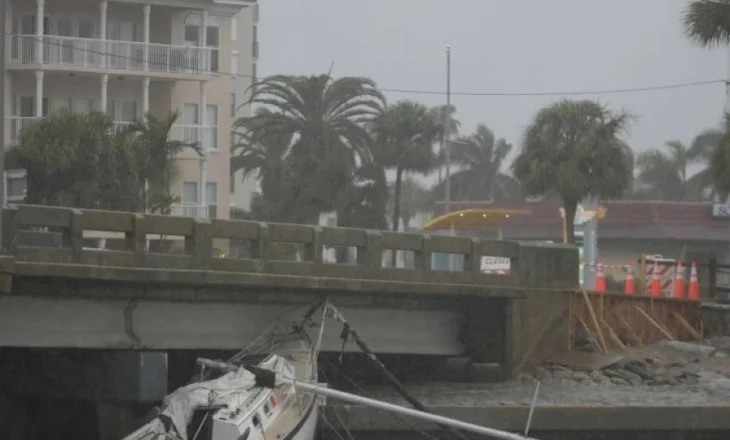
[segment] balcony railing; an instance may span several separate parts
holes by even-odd
[[[217,150],[217,132],[216,127],[205,127],[193,125],[180,125],[176,124],[172,128],[170,135],[170,139],[188,142],[198,142],[201,134],[203,135],[203,146],[207,149]],[[10,142],[18,142],[23,130],[40,119],[36,117],[24,117],[14,116],[9,118],[10,124]],[[124,121],[112,121],[116,129],[123,129],[132,124],[132,122]]]
[[[72,67],[137,71],[147,70],[153,72],[198,75],[211,75],[215,73],[211,67],[213,48],[209,48],[123,41],[93,39],[46,35],[42,37],[43,55],[41,64]],[[23,64],[38,64],[36,55],[38,37],[34,35],[12,35],[11,62]]]
[[[198,218],[217,218],[217,204],[204,205],[193,203],[182,203],[180,204],[175,204],[171,205],[172,210],[170,215],[175,216]]]
[[[218,150],[217,130],[216,127],[207,127],[196,125],[189,125],[177,124],[172,127],[170,135],[171,139],[188,143],[199,142],[202,147],[207,150]]]

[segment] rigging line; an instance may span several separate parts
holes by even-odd
[[[352,434],[346,425],[344,421],[340,415],[339,411],[335,405],[332,405],[331,407],[342,428],[343,428],[347,436],[351,440],[355,440]],[[319,405],[319,409],[323,419],[327,420],[326,419],[322,405]],[[329,379],[324,371],[322,371],[322,375],[324,376],[325,382],[330,383]],[[316,395],[312,398],[318,398]]]
[[[349,382],[356,390],[367,397],[374,398],[374,395],[366,390],[358,384],[333,362],[325,358],[321,358],[333,368],[341,374],[343,378]],[[390,413],[392,417],[404,424],[415,431],[432,440],[442,440],[437,437],[419,428],[409,420],[398,414]]]
[[[286,315],[295,313],[296,311],[305,307],[310,307],[318,302],[320,300],[316,300],[304,306],[300,305],[292,305],[277,315],[273,322],[269,324],[263,332],[259,334],[259,336],[246,347],[234,355],[228,362],[233,363],[240,361],[246,354],[246,352],[259,343],[262,342],[265,337],[270,337],[272,331],[278,327],[282,320]]]
[[[710,79],[704,80],[656,85],[622,88],[570,91],[522,92],[453,92],[449,93],[454,96],[491,97],[524,97],[602,95],[650,92],[695,87],[716,84],[727,84],[727,79]],[[23,35],[5,34],[10,36],[21,37],[27,41],[36,41],[41,40],[45,45],[67,48],[77,52],[90,53],[113,58],[144,63],[144,58],[125,55],[120,55],[109,52],[101,51],[88,48],[80,48],[62,42],[48,41],[49,35],[41,38],[31,35]],[[374,89],[383,92],[422,95],[446,95],[445,91],[374,87]],[[258,79],[258,77],[237,73],[225,72],[208,69],[190,69],[197,73],[206,73],[227,76],[233,78],[241,78]],[[134,71],[144,72],[142,68]]]
[[[390,383],[393,387],[413,408],[424,413],[432,413],[426,406],[408,392],[402,384],[389,369],[388,370],[362,339],[358,333],[347,321],[334,305],[328,302],[327,305],[332,311],[334,318],[343,324],[343,341],[348,336],[352,338],[360,350],[364,353],[371,363]],[[442,425],[437,423],[444,430],[463,440],[467,440],[464,434],[452,427]]]

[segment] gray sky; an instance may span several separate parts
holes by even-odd
[[[445,90],[445,46],[452,45],[452,92],[552,92],[617,89],[721,79],[726,77],[727,49],[706,50],[694,46],[684,38],[680,19],[686,0],[272,0],[261,1],[259,30],[260,48],[259,75],[325,73],[334,61],[333,76],[356,75],[374,78],[380,87],[390,89]],[[719,126],[725,97],[722,83],[670,90],[575,97],[597,99],[616,109],[623,108],[640,117],[627,137],[635,151],[661,146],[667,138],[688,142],[703,129]],[[474,97],[454,96],[451,101],[457,106],[464,134],[483,122],[498,135],[519,146],[523,130],[538,109],[561,97]],[[388,100],[411,99],[430,105],[444,104],[445,96],[387,93]]]

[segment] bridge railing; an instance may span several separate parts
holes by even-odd
[[[507,286],[519,286],[555,271],[555,264],[540,265],[539,269],[522,267],[546,259],[540,248],[526,254],[527,246],[514,241],[415,234],[357,229],[216,219],[199,219],[112,211],[90,210],[30,205],[12,205],[4,210],[5,246],[18,262],[107,266],[120,267],[255,273],[353,279],[372,279],[392,281]],[[356,259],[350,264],[334,264],[323,260],[324,247],[356,248]],[[413,265],[408,268],[383,267],[383,253],[393,250],[413,252]],[[459,271],[435,270],[431,256],[435,253],[462,255],[464,263]],[[501,275],[482,273],[481,256],[504,257],[511,261],[509,273]],[[90,249],[84,246],[84,238],[93,232],[119,235],[116,244],[108,249]],[[171,252],[159,247],[148,247],[149,240],[159,240],[161,236],[178,237],[179,252]],[[248,250],[246,257],[232,258],[230,252],[216,253],[214,248],[231,246],[231,243],[245,243]],[[300,250],[294,259],[284,259],[280,254],[281,244],[296,244]],[[55,235],[55,240],[33,240],[33,234]],[[567,249],[561,248],[563,258]]]

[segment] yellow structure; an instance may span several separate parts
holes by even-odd
[[[502,232],[501,228],[502,222],[514,216],[531,214],[531,211],[514,209],[484,209],[470,209],[450,212],[434,218],[427,222],[422,226],[422,230],[456,229],[482,229],[496,226],[498,229],[498,237],[502,239]]]

